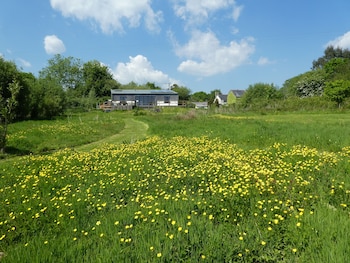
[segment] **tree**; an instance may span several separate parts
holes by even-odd
[[[4,153],[7,140],[7,136],[8,124],[14,120],[15,116],[15,107],[17,106],[18,102],[18,95],[20,90],[20,86],[18,81],[13,81],[13,83],[9,84],[8,88],[7,89],[9,93],[9,97],[5,98],[6,97],[0,97],[0,123],[1,127],[0,136],[0,153]]]
[[[12,84],[15,80],[19,84],[20,88],[18,96],[18,101],[17,106],[15,109],[15,113],[16,119],[23,119],[27,117],[29,113],[29,109],[28,105],[30,104],[29,99],[30,99],[29,84],[27,77],[31,74],[20,72],[17,68],[16,64],[9,61],[5,61],[0,55],[0,85],[1,89],[0,92],[0,96],[5,99],[11,97],[11,91],[7,89],[11,83]]]
[[[50,79],[56,81],[61,85],[64,90],[72,89],[73,90],[79,89],[84,83],[83,75],[82,64],[80,60],[72,57],[64,57],[57,53],[53,58],[48,60],[48,66],[43,69],[39,72],[39,77],[43,79]]]
[[[324,91],[325,95],[331,100],[336,102],[337,103],[339,108],[341,107],[341,103],[345,100],[344,99],[350,96],[350,81],[348,80],[338,80],[331,82],[327,82]]]
[[[207,92],[199,91],[201,92],[196,92],[191,95],[190,97],[191,101],[196,102],[201,102],[208,101],[209,99],[209,94],[205,93]]]
[[[327,81],[331,81],[343,79],[344,80],[350,80],[350,59],[348,58],[333,58],[328,61],[324,66],[325,73],[326,75]]]
[[[322,69],[328,61],[329,62],[331,59],[336,58],[345,58],[350,59],[350,51],[347,49],[343,49],[338,47],[336,48],[332,46],[328,46],[325,50],[324,52],[324,56],[321,57],[316,60],[313,61],[313,64],[312,69],[314,70],[318,69]]]
[[[32,93],[31,117],[34,119],[51,119],[56,116],[61,115],[64,111],[66,107],[66,95],[63,89],[55,80],[47,78],[40,78],[33,84],[31,95]]]
[[[139,89],[139,86],[136,82],[132,81],[127,84],[122,85],[122,88],[125,89],[132,89],[136,90],[134,89]]]
[[[285,81],[281,89],[280,90],[281,94],[286,98],[293,97],[298,97],[300,96],[297,83],[302,80],[303,76],[303,74],[300,74],[300,75],[293,77]]]
[[[173,84],[171,88],[171,90],[172,90],[178,93],[179,97],[179,101],[188,101],[190,97],[191,90],[186,87],[182,86],[178,86],[177,84]]]
[[[84,85],[82,89],[81,96],[85,96],[89,94],[93,88],[96,97],[100,98],[110,96],[110,90],[118,88],[120,85],[113,77],[112,73],[110,72],[108,67],[103,65],[99,61],[94,60],[88,62],[83,65],[83,75]]]
[[[153,90],[157,90],[162,89],[160,87],[155,85],[155,83],[148,82],[145,84],[145,88],[148,89]]]
[[[279,96],[277,89],[273,84],[257,83],[253,85],[250,85],[242,97],[242,104],[245,108],[254,104],[267,104],[270,100],[277,99]]]

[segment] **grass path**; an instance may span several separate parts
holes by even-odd
[[[120,133],[110,136],[98,141],[93,142],[89,144],[84,145],[77,147],[75,147],[76,150],[81,151],[89,151],[100,146],[105,143],[116,144],[126,142],[130,143],[140,139],[142,139],[146,137],[148,128],[148,124],[145,123],[131,118],[124,119],[125,123],[125,127]]]

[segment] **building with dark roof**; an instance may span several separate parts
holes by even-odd
[[[159,107],[178,106],[178,102],[179,98],[178,94],[174,91],[170,90],[128,90],[112,89],[111,92],[111,101],[114,106],[122,105],[125,106],[130,106],[135,107],[133,106],[144,108]]]

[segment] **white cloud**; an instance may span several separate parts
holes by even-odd
[[[148,82],[154,83],[159,86],[163,88],[168,88],[168,84],[178,83],[176,80],[172,79],[166,74],[161,71],[154,69],[150,61],[145,57],[141,55],[138,55],[134,57],[129,57],[130,61],[126,63],[119,63],[113,73],[118,82],[125,84],[129,83],[129,82],[133,81],[139,84],[144,84]]]
[[[260,57],[257,63],[257,64],[261,66],[271,64],[275,63],[274,62],[269,60],[268,58],[264,57]]]
[[[235,5],[235,0],[179,0],[175,0],[174,9],[176,15],[186,21],[190,24],[200,24],[208,18],[210,14],[222,9],[233,8],[233,19],[237,20],[243,7]]]
[[[44,46],[46,53],[52,55],[64,53],[66,50],[65,46],[62,40],[60,39],[55,35],[49,35],[44,38]]]
[[[31,67],[31,63],[23,59],[19,58],[20,59],[17,59],[22,66],[27,68],[30,67]]]
[[[109,34],[115,31],[123,32],[123,21],[128,21],[130,27],[139,27],[142,18],[147,29],[151,31],[159,31],[159,23],[162,19],[162,14],[160,11],[156,12],[151,8],[151,0],[84,0],[50,0],[52,8],[61,12],[64,17],[74,17],[80,20],[92,20],[98,24],[103,32]]]
[[[239,18],[241,13],[242,13],[243,9],[243,8],[242,4],[241,6],[236,6],[235,4],[233,11],[233,17],[234,21],[238,21]]]
[[[337,48],[338,47],[344,49],[350,49],[350,31],[348,31],[348,32],[341,36],[329,42],[328,42],[326,46],[332,46]]]
[[[204,76],[209,76],[230,71],[235,68],[247,62],[250,56],[255,50],[253,43],[254,39],[251,38],[243,39],[240,42],[232,41],[226,46],[221,44],[213,32],[204,33],[199,31],[195,31],[190,40],[185,46],[176,46],[176,54],[187,59],[180,64],[178,68],[179,71],[193,75]]]

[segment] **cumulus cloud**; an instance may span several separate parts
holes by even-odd
[[[235,5],[235,0],[214,0],[216,1],[210,0],[175,0],[174,7],[175,14],[179,17],[186,21],[190,24],[197,24],[201,23],[207,19],[210,14],[222,9],[233,8],[233,19],[237,20],[243,7]]]
[[[66,50],[65,46],[62,40],[60,39],[55,35],[49,35],[44,38],[44,46],[46,53],[52,55],[64,53]]]
[[[244,39],[238,42],[232,41],[227,45],[222,45],[213,32],[205,32],[195,31],[192,36],[189,42],[183,46],[176,46],[176,54],[180,57],[184,57],[186,60],[181,63],[178,68],[178,71],[199,76],[209,76],[230,71],[235,68],[247,62],[251,54],[255,52],[255,47],[253,43],[254,39],[250,38]]]
[[[338,47],[344,49],[350,49],[350,31],[348,31],[348,32],[341,36],[329,42],[328,42],[326,46],[332,46],[337,48]]]
[[[123,0],[125,1],[117,0],[88,0],[90,1],[82,0],[50,0],[52,8],[61,12],[64,17],[73,17],[83,21],[84,20],[93,21],[98,24],[103,32],[109,34],[115,31],[123,32],[124,27],[122,22],[127,21],[130,27],[139,27],[142,18],[147,29],[151,31],[159,31],[159,23],[162,19],[162,11],[155,12],[151,7],[151,0]]]
[[[171,78],[166,74],[161,71],[154,69],[150,61],[145,57],[141,55],[138,55],[134,57],[129,56],[130,61],[126,63],[119,63],[113,73],[115,77],[120,83],[125,84],[129,83],[129,82],[133,81],[139,84],[143,84],[149,82],[153,83],[167,89],[169,83],[179,83]]]

